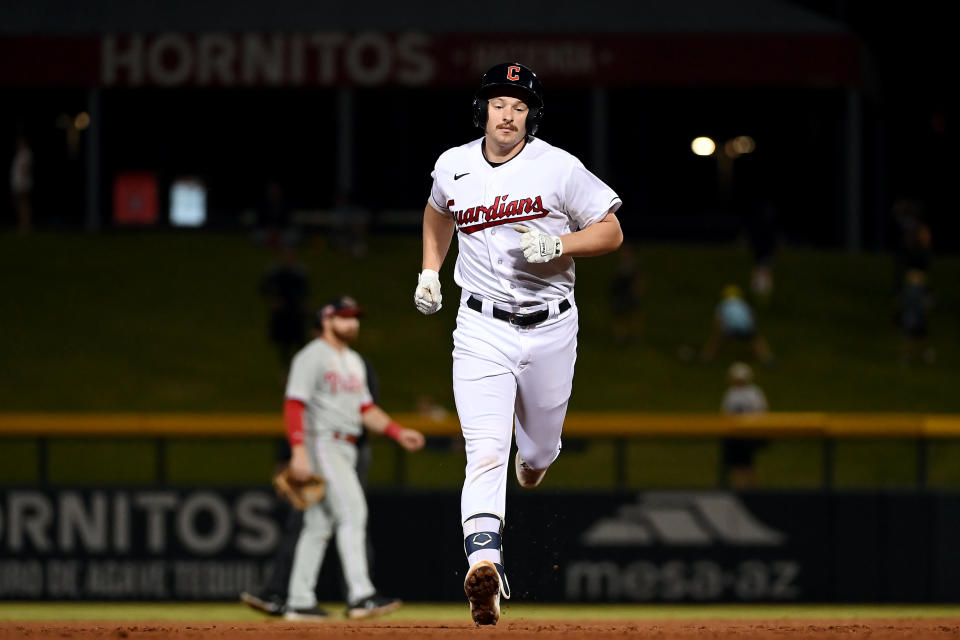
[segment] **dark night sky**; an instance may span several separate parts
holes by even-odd
[[[804,0],[796,3],[844,22],[863,40],[867,54],[867,89],[865,93],[869,113],[879,126],[880,142],[887,165],[886,176],[891,197],[902,194],[925,199],[932,215],[943,231],[940,244],[957,247],[956,241],[943,237],[948,234],[954,238],[960,230],[954,221],[956,205],[951,193],[959,168],[955,151],[958,116],[956,53],[953,43],[955,25],[949,3],[921,0],[914,2],[880,2],[824,0]]]
[[[617,132],[611,148],[611,179],[641,215],[666,219],[674,214],[720,213],[708,177],[681,144],[694,133],[692,122],[714,127],[718,135],[737,135],[748,128],[779,146],[779,152],[742,163],[741,181],[778,190],[788,230],[798,242],[839,245],[842,225],[839,216],[843,173],[839,149],[818,149],[836,136],[843,111],[836,95],[785,91],[661,90],[636,87],[612,92],[609,126]],[[211,207],[231,212],[254,205],[268,172],[287,176],[291,201],[299,207],[325,207],[333,200],[332,103],[329,91],[292,90],[165,90],[106,91],[104,97],[104,198],[109,199],[109,174],[123,168],[154,165],[163,173],[194,171],[209,175]],[[835,0],[797,0],[792,3],[846,25],[862,39],[866,51],[864,105],[864,247],[882,247],[889,242],[889,206],[895,197],[905,195],[925,200],[939,249],[960,249],[960,229],[950,188],[960,168],[953,152],[957,122],[956,79],[946,3],[925,1],[889,3]],[[406,129],[418,116],[403,90],[368,90],[358,102],[358,192],[369,191],[369,206],[403,209],[421,201],[432,160],[441,149],[471,137],[464,89],[434,89],[429,98],[448,106],[435,122],[449,136],[422,139]],[[50,125],[60,112],[84,109],[84,91],[0,89],[0,114],[9,120],[23,120],[39,131],[37,144],[49,147],[37,170],[63,186],[56,194],[82,204],[82,155],[66,158],[62,131]],[[586,104],[584,92],[553,90],[548,97],[552,109],[543,129],[544,139],[586,155],[591,144],[578,120]],[[366,189],[367,168],[380,154],[403,155],[408,172],[394,172],[390,189]],[[68,214],[72,206],[50,201],[38,220],[72,226],[83,216]],[[679,149],[675,157],[658,153],[636,153],[638,149]],[[4,148],[12,146],[12,130],[0,133]],[[765,165],[782,168],[772,177],[762,173]],[[809,148],[798,151],[787,147],[798,139]],[[704,4],[718,17],[717,4]],[[385,151],[377,145],[386,138]]]

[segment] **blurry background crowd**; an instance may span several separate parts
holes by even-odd
[[[288,357],[310,337],[309,311],[335,294],[350,293],[370,309],[358,347],[379,370],[385,407],[443,417],[453,412],[447,349],[454,311],[418,318],[410,299],[419,265],[419,221],[437,154],[479,135],[469,121],[472,92],[483,68],[513,58],[536,69],[547,91],[542,138],[575,153],[623,197],[624,249],[578,268],[583,344],[571,407],[581,411],[714,413],[752,411],[722,401],[730,386],[754,385],[763,395],[763,410],[958,413],[960,231],[952,189],[957,108],[943,8],[932,2],[884,4],[832,0],[641,3],[525,3],[502,11],[476,5],[462,10],[433,3],[358,3],[331,11],[289,0],[264,7],[251,2],[155,7],[103,1],[83,11],[71,3],[52,1],[0,8],[0,142],[10,174],[0,187],[0,278],[5,308],[0,349],[0,407],[7,411],[278,412]]]

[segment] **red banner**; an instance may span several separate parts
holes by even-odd
[[[67,37],[0,37],[0,86],[203,87],[403,86],[407,87],[473,85],[487,67],[506,60],[519,61],[533,68],[548,86],[719,86],[838,87],[858,84],[861,72],[859,44],[854,36],[787,33],[771,35],[743,34],[557,34],[437,35],[418,32],[317,32],[281,34],[170,33]]]
[[[114,222],[120,225],[139,225],[148,226],[155,225],[158,220],[158,182],[156,173],[152,172],[133,171],[116,174],[113,189],[114,211]]]

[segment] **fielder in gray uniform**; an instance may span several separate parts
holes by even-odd
[[[255,610],[271,616],[283,616],[286,608],[289,580],[292,570],[296,545],[303,526],[304,513],[290,505],[285,505],[286,513],[280,538],[270,562],[271,567],[262,584],[239,593],[240,600]],[[372,452],[368,432],[364,431],[361,437],[356,444],[358,454],[356,469],[362,487],[366,489],[369,470],[372,463]],[[379,403],[379,378],[370,361],[361,356],[366,367],[367,385],[374,403]],[[280,461],[285,464],[289,461],[290,455],[289,445],[284,439],[282,455],[278,452]],[[373,554],[370,541],[368,519],[367,551],[368,565],[373,568]],[[322,331],[322,315],[315,312],[313,322],[316,330]],[[349,599],[347,585],[341,574],[340,585],[344,598]]]
[[[365,545],[367,504],[356,470],[356,443],[364,428],[389,436],[409,452],[423,448],[425,438],[419,431],[402,427],[374,403],[367,385],[365,366],[360,356],[349,347],[359,333],[359,318],[364,313],[352,298],[344,296],[329,302],[320,309],[322,333],[297,353],[293,359],[286,391],[285,420],[291,451],[290,468],[295,477],[305,478],[312,473],[320,474],[327,483],[325,499],[305,511],[303,528],[296,546],[284,617],[289,620],[318,620],[329,615],[316,604],[315,586],[330,536],[336,532],[337,545],[348,593],[347,617],[361,618],[393,611],[401,605],[399,600],[378,595],[370,579]]]

